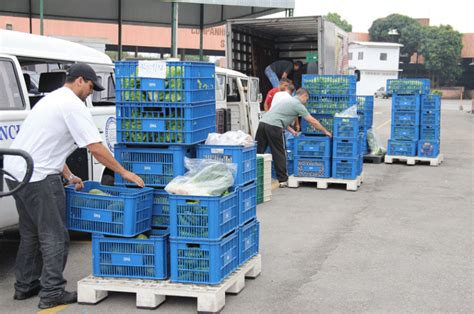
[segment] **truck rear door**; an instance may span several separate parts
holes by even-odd
[[[250,77],[249,83],[249,87],[247,91],[248,97],[247,95],[248,103],[248,124],[250,133],[253,138],[255,138],[260,118],[260,107],[261,97],[259,89],[259,79],[255,77]]]

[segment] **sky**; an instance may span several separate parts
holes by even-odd
[[[406,15],[415,18],[430,18],[430,25],[435,26],[441,24],[449,24],[456,30],[462,33],[474,33],[474,0],[450,0],[446,1],[436,0],[351,0],[295,0],[294,16],[325,15],[330,12],[336,12],[351,24],[354,32],[367,32],[374,20],[395,13]]]

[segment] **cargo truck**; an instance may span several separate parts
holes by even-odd
[[[321,16],[312,16],[308,17],[273,18],[255,19],[238,19],[228,20],[226,26],[226,64],[227,68],[244,73],[248,76],[259,78],[260,90],[264,97],[271,86],[264,73],[266,66],[277,60],[284,59],[304,62],[303,70],[294,75],[293,79],[297,85],[301,85],[301,75],[305,73],[316,74],[348,74],[348,34],[333,23],[326,20]]]

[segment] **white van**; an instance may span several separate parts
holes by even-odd
[[[228,69],[216,67],[216,109],[229,109],[231,112],[231,130],[241,130],[255,137],[261,115],[260,110],[260,104],[262,100],[262,96],[259,90],[259,79],[255,77],[250,77],[242,73]]]
[[[0,148],[8,148],[19,131],[24,120],[32,108],[45,94],[54,90],[63,85],[65,77],[65,69],[73,63],[84,62],[92,66],[106,89],[101,92],[96,92],[87,98],[85,105],[90,109],[97,127],[102,134],[104,143],[112,150],[115,139],[115,95],[113,73],[114,66],[111,60],[107,55],[88,47],[67,41],[49,37],[5,30],[0,30]],[[85,148],[76,150],[68,159],[68,164],[72,172],[84,179],[101,181],[104,177],[109,178],[114,175],[108,171],[89,154]],[[14,225],[18,223],[18,217],[13,198],[9,197],[0,198],[0,229]]]

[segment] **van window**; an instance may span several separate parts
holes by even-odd
[[[115,84],[114,79],[112,74],[110,74],[108,78],[107,91],[108,95],[108,99],[115,99]]]
[[[95,91],[94,89],[92,96],[92,101],[95,102],[101,101],[103,96],[101,95],[107,91]],[[97,76],[98,82],[101,86],[102,84],[102,78],[101,76]]]
[[[225,101],[226,96],[225,89],[225,75],[219,74],[217,74],[216,77],[216,101]]]
[[[230,77],[228,81],[227,101],[230,102],[239,102],[241,101],[239,91],[238,92],[237,79],[234,77]]]
[[[259,86],[259,81],[256,79],[251,79],[250,82],[251,82],[250,99],[251,102],[255,102],[258,100]]]
[[[10,60],[4,59],[0,59],[0,110],[20,110],[25,108],[24,104],[20,89],[20,83],[14,69],[14,64]]]
[[[245,102],[248,102],[248,92],[249,84],[247,79],[241,79],[241,82],[243,89],[245,100]]]
[[[105,90],[101,91],[94,91],[92,95],[92,103],[94,107],[103,106],[111,106],[115,105],[115,86],[112,73],[98,73],[98,80],[100,84],[106,88]],[[107,84],[103,83],[106,82]]]

